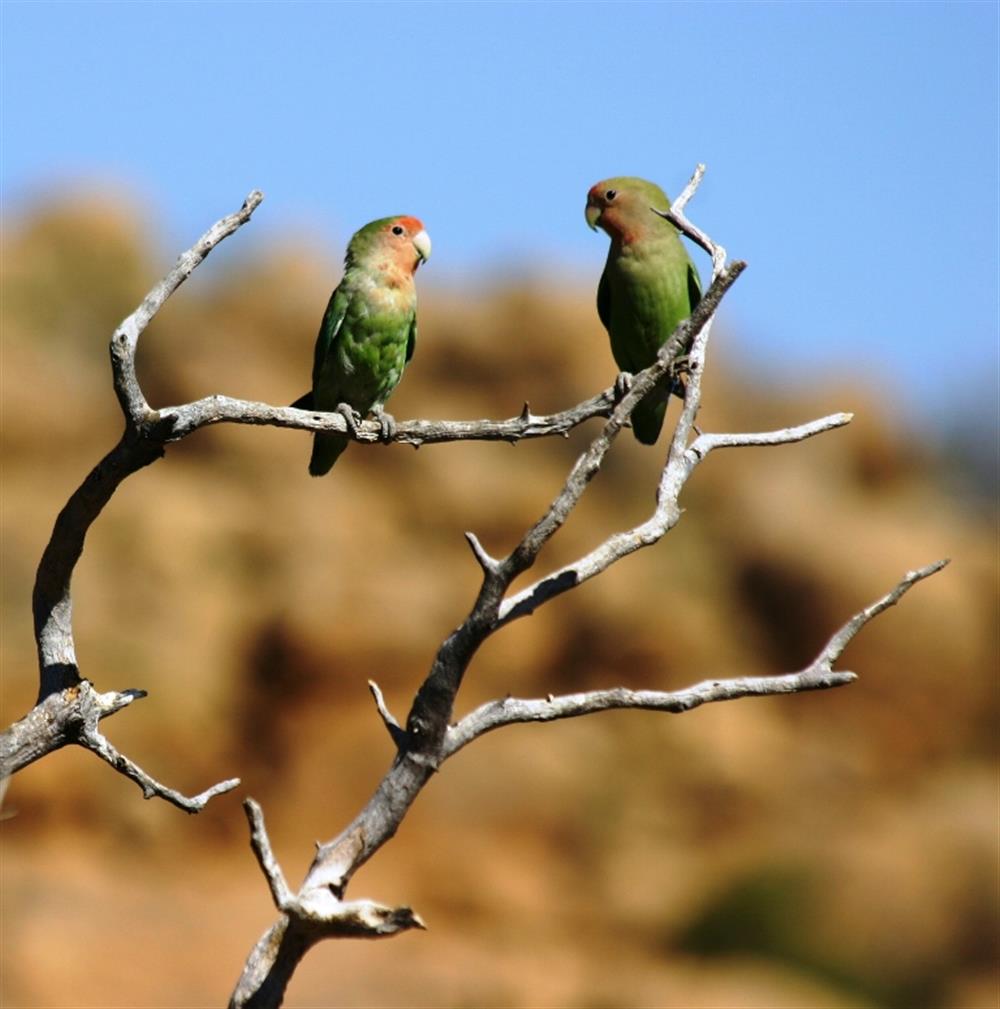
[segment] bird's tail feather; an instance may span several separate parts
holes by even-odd
[[[665,380],[657,384],[645,398],[637,404],[632,413],[633,432],[637,440],[644,444],[653,445],[657,441],[664,422],[666,412],[672,395],[684,399],[685,387],[683,381],[668,376]]]
[[[632,423],[634,435],[639,442],[648,445],[655,444],[662,428],[673,382],[668,376],[666,381],[661,381],[637,404],[632,413]]]
[[[655,390],[636,405],[632,414],[632,423],[634,435],[639,442],[648,445],[655,444],[662,428],[667,405],[666,401],[658,398],[653,400]]]
[[[328,473],[341,454],[348,446],[350,439],[342,435],[330,433],[315,433],[313,441],[313,445],[309,468],[310,475],[317,477]]]

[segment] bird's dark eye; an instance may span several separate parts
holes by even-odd
[[[613,201],[617,195],[617,191],[613,189],[606,190],[605,197],[608,202]]]
[[[392,227],[392,233],[397,236],[403,235],[404,231],[403,226],[397,225]]]

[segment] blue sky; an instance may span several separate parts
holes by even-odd
[[[541,269],[596,285],[607,245],[584,225],[582,209],[588,186],[609,174],[640,174],[676,193],[699,160],[709,164],[709,176],[688,214],[750,266],[725,308],[735,349],[752,367],[795,381],[861,370],[914,417],[939,415],[950,392],[965,406],[996,409],[998,359],[998,5],[994,3],[404,3],[2,3],[0,182],[6,214],[54,187],[103,182],[140,196],[160,232],[165,261],[256,186],[268,197],[241,245],[305,230],[337,257],[349,232],[373,217],[403,211],[423,217],[434,240],[434,260],[423,282],[469,283]]]

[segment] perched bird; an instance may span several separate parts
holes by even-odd
[[[413,216],[396,216],[375,220],[357,231],[347,247],[343,279],[330,297],[315,344],[311,398],[303,397],[313,410],[341,412],[353,432],[356,424],[355,412],[363,418],[372,412],[379,418],[385,438],[390,437],[395,423],[381,408],[400,381],[404,369],[413,354],[417,337],[415,271],[431,254],[431,241],[421,222]],[[308,471],[314,476],[326,475],[350,441],[345,434],[316,432]]]
[[[614,177],[595,184],[588,193],[585,215],[591,229],[601,228],[610,236],[611,244],[597,294],[598,314],[609,334],[613,357],[624,374],[618,384],[626,386],[631,374],[652,365],[658,351],[681,321],[689,316],[701,298],[700,280],[674,226],[653,211],[669,209],[669,199],[657,185],[637,177]],[[667,375],[635,408],[632,417],[634,435],[642,444],[654,444],[661,430],[674,379]]]

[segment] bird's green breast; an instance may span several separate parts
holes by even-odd
[[[689,259],[677,235],[670,235],[659,241],[611,249],[605,269],[608,306],[607,324],[614,358],[621,369],[634,372],[650,366],[658,350],[681,321],[689,316],[692,309],[688,280]]]
[[[407,350],[416,309],[415,292],[412,283],[397,287],[376,282],[365,276],[346,277],[348,301],[345,315],[323,365],[318,386],[323,408],[332,409],[338,402],[347,402],[363,414],[383,404],[401,379],[406,362]]]

